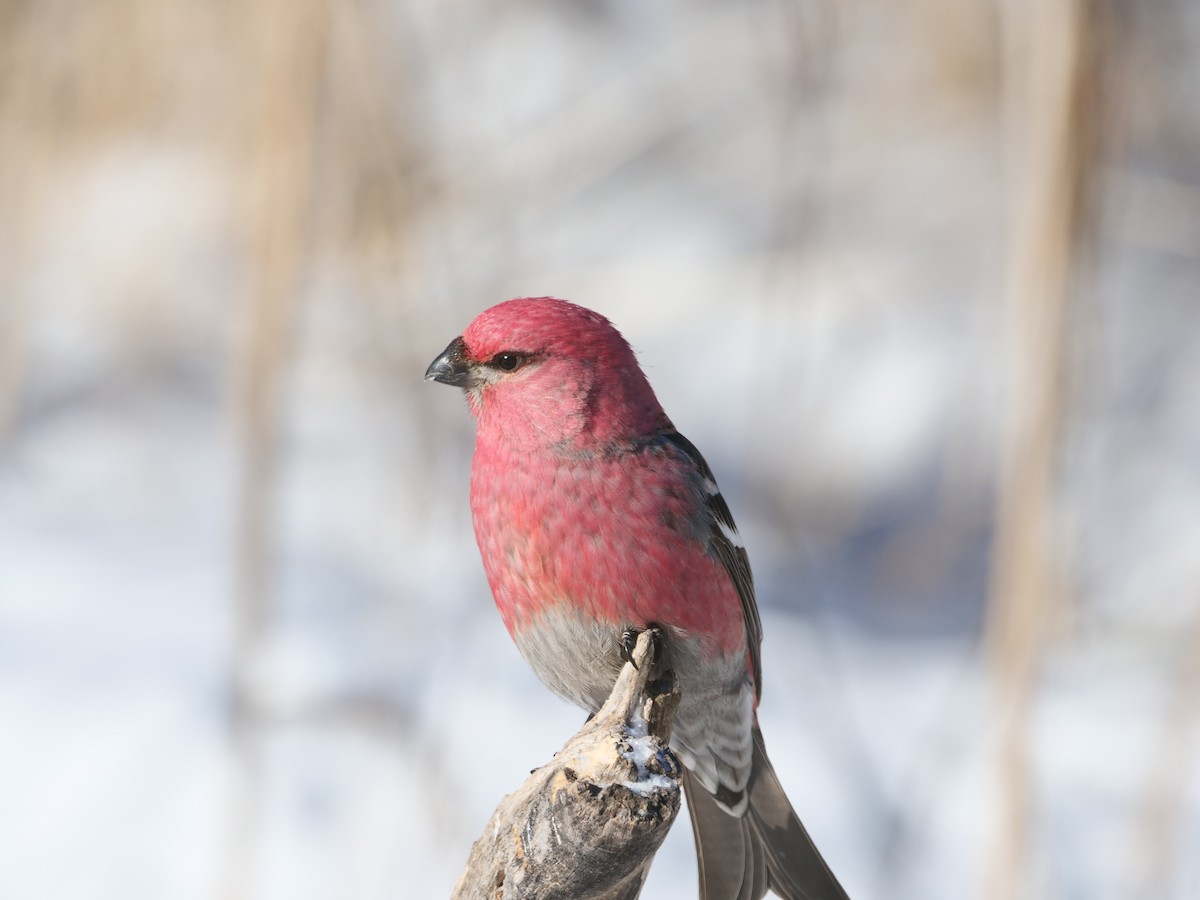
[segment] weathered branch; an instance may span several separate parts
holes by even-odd
[[[630,900],[639,895],[651,862],[680,809],[680,763],[666,745],[679,694],[670,685],[670,675],[654,680],[658,642],[651,631],[642,633],[606,704],[546,765],[534,771],[521,788],[501,801],[474,847],[453,894],[454,900],[515,900],[520,897],[547,900]]]

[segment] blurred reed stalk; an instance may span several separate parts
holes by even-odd
[[[234,388],[238,434],[239,476],[237,538],[237,585],[232,666],[231,736],[233,744],[234,782],[221,895],[228,898],[249,897],[256,827],[255,802],[259,787],[256,736],[262,712],[252,684],[256,658],[269,623],[275,489],[278,473],[278,444],[282,414],[282,388],[296,303],[312,236],[313,148],[320,78],[330,9],[328,0],[261,0],[248,9],[250,51],[259,64],[250,90],[247,160],[242,196],[247,199],[248,245],[253,268]]]
[[[1062,572],[1055,554],[1054,480],[1064,394],[1066,330],[1083,208],[1091,178],[1097,108],[1090,93],[1100,56],[1087,0],[1028,0],[1001,5],[1006,125],[1012,138],[1010,150],[1014,211],[1009,227],[1010,256],[1005,288],[1006,443],[1001,453],[986,642],[993,683],[997,816],[986,863],[982,893],[989,900],[1015,900],[1035,893],[1027,883],[1027,842],[1032,788],[1027,756],[1030,718],[1039,658],[1054,614],[1061,611]]]
[[[9,20],[0,31],[0,441],[9,434],[15,415],[23,378],[26,350],[25,313],[18,275],[24,269],[28,221],[28,189],[34,174],[30,170],[38,156],[29,149],[30,116],[35,107],[36,90],[29,76],[17,77],[26,71],[28,51],[33,43],[25,39],[25,29]]]

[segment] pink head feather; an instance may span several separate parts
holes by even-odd
[[[503,439],[530,448],[553,445],[586,451],[646,436],[671,426],[627,341],[603,315],[567,301],[547,297],[515,299],[501,303],[481,313],[462,334],[470,360],[481,363],[506,350],[528,356],[531,360],[518,371],[500,375],[468,395],[473,413],[479,418],[479,440]],[[529,426],[515,430],[512,425],[523,420]]]

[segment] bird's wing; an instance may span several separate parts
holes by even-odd
[[[703,481],[708,522],[708,550],[723,564],[735,587],[742,605],[747,639],[754,675],[756,698],[761,695],[761,653],[762,627],[756,604],[749,559],[728,505],[722,495],[710,467],[692,442],[676,431],[663,433],[663,439],[686,455],[698,472]]]

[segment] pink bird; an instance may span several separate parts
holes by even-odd
[[[683,782],[695,838],[702,900],[759,900],[769,889],[787,900],[845,900],[846,895],[793,810],[766,755],[756,711],[761,689],[761,632],[748,557],[713,474],[695,446],[673,428],[622,334],[602,315],[561,299],[514,299],[486,310],[430,364],[425,378],[462,388],[478,425],[469,492],[476,537],[497,609],[521,653],[550,690],[592,713],[600,708],[623,666],[623,636],[655,624],[664,632],[666,662],[682,692],[671,743],[686,767]]]

